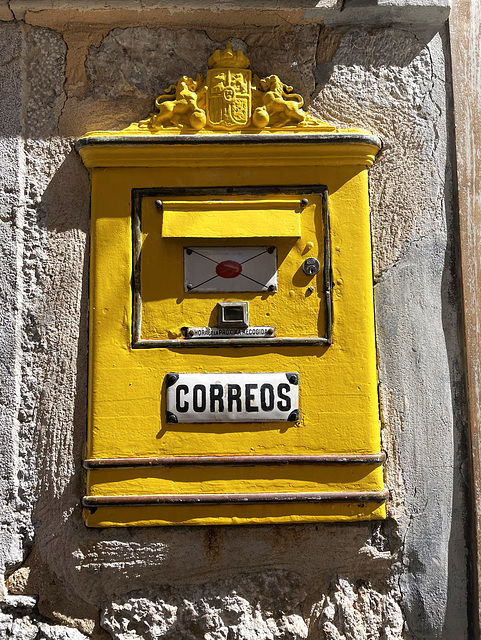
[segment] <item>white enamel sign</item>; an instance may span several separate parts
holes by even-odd
[[[191,374],[168,373],[166,377],[166,400],[167,422],[176,423],[260,422],[274,422],[295,421],[299,419],[299,374],[294,372],[279,373],[219,373]]]
[[[230,292],[273,291],[277,290],[277,253],[274,247],[257,246],[251,247],[244,246],[240,247],[188,247],[184,249],[184,287],[186,292]]]

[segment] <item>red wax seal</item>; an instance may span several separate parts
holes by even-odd
[[[235,261],[231,260],[227,260],[217,264],[216,269],[216,274],[221,277],[227,279],[234,278],[241,274],[242,270],[241,264]]]

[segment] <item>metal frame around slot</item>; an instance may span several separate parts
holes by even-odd
[[[189,349],[195,348],[244,347],[318,346],[329,347],[332,343],[332,300],[330,222],[328,203],[328,188],[324,185],[297,185],[299,186],[231,187],[172,188],[132,188],[132,249],[133,253],[132,298],[132,349],[158,348]],[[313,194],[322,196],[322,213],[324,229],[323,284],[325,303],[325,336],[311,337],[232,338],[182,339],[141,340],[142,316],[141,277],[142,197],[198,196],[219,195],[276,195],[293,193],[301,198]]]

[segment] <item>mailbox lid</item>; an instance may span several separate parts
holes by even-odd
[[[299,200],[285,197],[273,198],[258,198],[245,196],[241,198],[226,197],[206,199],[196,198],[177,200],[167,199],[157,200],[158,205],[162,210],[162,237],[167,238],[224,238],[287,237],[300,238],[300,215],[301,205]]]

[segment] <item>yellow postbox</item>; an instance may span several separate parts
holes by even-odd
[[[367,171],[380,147],[379,138],[359,130],[337,130],[302,110],[302,98],[275,76],[262,79],[252,75],[247,57],[229,47],[210,56],[206,77],[183,77],[156,100],[156,113],[120,132],[91,132],[78,141],[78,149],[92,176],[89,400],[88,439],[86,449],[87,491],[83,501],[87,526],[193,525],[367,520],[385,517],[386,492],[383,486],[375,346]]]

